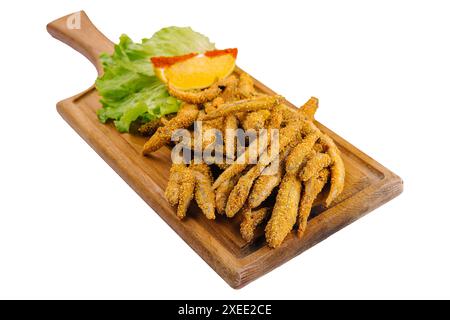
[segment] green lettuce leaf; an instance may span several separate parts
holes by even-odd
[[[172,56],[181,55],[193,52],[203,52],[214,49],[214,44],[210,42],[208,38],[188,27],[167,27],[157,32],[149,39],[143,39],[141,43],[135,43],[126,35],[120,36],[120,42],[116,45],[112,55],[104,54],[100,56],[104,71],[103,75],[96,80],[96,87],[101,97],[102,108],[98,112],[99,120],[104,123],[109,120],[113,120],[117,129],[121,132],[128,132],[132,122],[138,120],[144,122],[153,120],[167,114],[177,112],[179,108],[180,102],[168,94],[166,87],[154,74],[150,58],[154,56]]]

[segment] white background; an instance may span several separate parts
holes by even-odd
[[[94,298],[225,299],[394,298],[450,298],[449,136],[450,80],[450,6],[444,1],[311,1],[306,4],[298,1],[82,1],[58,1],[0,2],[1,49],[0,54],[1,111],[0,202],[0,298]],[[96,78],[95,70],[83,56],[47,35],[45,25],[52,20],[83,8],[97,26],[114,42],[122,32],[135,39],[149,37],[159,28],[172,25],[190,26],[214,39],[218,48],[239,47],[238,65],[298,105],[312,95],[319,97],[321,107],[316,118],[403,178],[406,188],[402,195],[267,275],[238,291],[232,289],[167,226],[111,168],[60,118],[55,109],[56,102],[86,89]]]

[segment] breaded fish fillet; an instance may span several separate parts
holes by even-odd
[[[264,150],[260,150],[260,149],[256,147],[260,144],[263,145],[267,145],[269,140],[268,135],[261,135],[258,140],[253,142],[251,146],[249,146],[243,154],[242,154],[224,171],[221,174],[216,180],[213,185],[213,188],[216,189],[225,181],[231,179],[231,178],[245,170],[248,164],[255,162],[258,160],[254,157],[258,157]],[[253,155],[251,150],[257,149],[257,154]]]
[[[215,219],[215,196],[214,191],[212,188],[212,176],[208,165],[204,164],[199,164],[195,165],[190,165],[195,179],[195,198],[197,203],[199,207],[208,219]]]
[[[264,109],[271,109],[275,106],[279,104],[284,98],[275,94],[274,96],[260,96],[248,99],[222,104],[220,108],[215,111],[210,113],[205,116],[204,120],[210,120],[216,118],[238,113],[241,112],[247,112],[256,111]]]
[[[238,85],[239,81],[237,77],[234,75],[230,75],[222,84],[226,87],[225,88],[219,97],[221,97],[224,101],[226,103],[238,100],[240,99],[238,89]]]
[[[168,86],[168,91],[170,95],[178,99],[188,103],[195,104],[203,104],[207,102],[211,101],[217,97],[222,91],[220,87],[218,82],[217,82],[210,87],[200,91],[186,91],[180,90],[174,87],[169,83]]]
[[[225,101],[222,97],[218,96],[220,97],[216,97],[213,101],[205,103],[204,105],[204,109],[206,113],[210,113],[216,110],[221,104],[225,103]]]
[[[215,191],[215,201],[217,210],[219,214],[225,214],[225,210],[229,195],[239,180],[241,176],[242,175],[238,174],[237,175],[228,180],[227,180],[220,185]]]
[[[319,193],[321,192],[328,180],[329,174],[329,170],[325,168],[320,171],[318,175],[314,176],[305,183],[305,190],[301,201],[298,218],[298,225],[299,227],[298,232],[298,236],[302,236],[306,229],[308,218],[310,214],[312,207],[314,201]]]
[[[181,181],[179,193],[179,199],[178,203],[177,214],[178,218],[183,219],[186,215],[187,210],[192,200],[194,195],[195,185],[195,179],[192,172],[189,168],[183,168],[181,176]]]
[[[283,120],[283,115],[282,106],[281,104],[272,108],[272,112],[270,118],[268,126],[271,129],[278,129],[281,127]]]
[[[277,174],[269,175],[264,175],[264,171],[258,178],[255,182],[253,186],[250,194],[248,199],[248,203],[250,208],[255,208],[259,206],[262,202],[268,198],[274,189],[278,186],[281,181],[283,172],[281,165],[276,173]]]
[[[308,161],[300,174],[300,177],[302,181],[306,181],[317,175],[321,170],[327,167],[331,164],[331,158],[328,154],[322,153],[317,153]]]
[[[287,158],[286,161],[286,172],[291,174],[295,174],[299,171],[300,167],[304,160],[304,159],[313,148],[315,144],[319,137],[319,134],[315,133],[312,133],[308,135],[296,146],[294,148]]]
[[[311,97],[304,105],[299,108],[299,112],[303,113],[309,120],[313,121],[314,119],[315,114],[318,108],[318,99],[315,97]]]
[[[281,154],[277,162],[273,162],[262,171],[261,175],[257,178],[253,186],[248,199],[248,204],[250,208],[254,208],[258,207],[261,203],[269,197],[272,192],[280,183],[284,173],[284,163],[286,158],[292,150],[292,146],[288,146]],[[279,165],[275,173],[273,173],[272,165]]]
[[[274,149],[270,144],[269,147],[257,154],[258,157],[265,151],[267,150],[267,154],[258,161],[258,166],[266,166],[276,159],[289,145],[294,140],[299,138],[302,125],[302,121],[294,121],[279,131],[279,153],[272,151]],[[250,157],[250,148],[247,148],[245,153],[243,154],[220,175],[213,184],[213,188],[216,189],[220,184],[245,170],[247,164],[257,160]],[[262,135],[258,141],[253,143],[261,143],[263,145],[268,144],[269,139],[268,135]]]
[[[167,143],[170,142],[173,131],[177,129],[186,128],[192,125],[197,118],[199,111],[197,105],[187,104],[183,104],[180,108],[177,115],[173,118],[163,127],[158,128],[156,132],[145,144],[143,148],[143,154],[148,155],[153,152],[159,149]]]
[[[256,95],[256,91],[254,87],[254,83],[253,79],[246,73],[244,72],[240,74],[239,83],[238,89],[240,97],[243,99],[247,99],[252,97]]]
[[[240,232],[242,237],[245,241],[250,242],[254,239],[254,234],[257,227],[269,216],[270,212],[268,208],[261,208],[257,210],[253,211],[247,206],[244,206],[242,211],[243,215],[243,220],[240,226]]]
[[[271,117],[271,112],[268,110],[260,110],[254,112],[248,113],[246,117],[243,121],[242,126],[245,130],[251,130],[249,129],[259,130],[263,129],[265,126],[266,121]]]
[[[301,191],[301,183],[297,175],[290,174],[286,174],[281,183],[277,196],[275,205],[270,219],[265,229],[266,239],[270,247],[275,248],[281,245],[283,241],[292,229],[296,222]]]
[[[180,185],[182,178],[182,174],[185,167],[184,163],[178,164],[173,163],[171,167],[170,172],[168,184],[165,191],[165,196],[170,205],[174,206],[178,204],[180,191]]]
[[[331,179],[330,190],[328,195],[326,199],[326,206],[328,207],[342,192],[344,188],[345,180],[345,166],[340,154],[339,150],[331,138],[324,133],[321,137],[321,142],[326,146],[327,152],[331,159]]]
[[[261,172],[261,168],[257,165],[255,165],[245,174],[240,178],[238,182],[229,195],[225,211],[228,218],[234,217],[237,212],[242,208],[246,201],[251,188],[255,179],[259,176]]]
[[[223,137],[224,139],[225,153],[227,157],[233,160],[235,159],[236,145],[236,131],[238,128],[238,122],[237,118],[233,115],[229,115],[225,117],[224,126],[224,133]]]

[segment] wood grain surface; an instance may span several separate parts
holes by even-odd
[[[305,235],[300,240],[292,232],[278,249],[270,249],[265,243],[262,231],[253,243],[247,244],[240,237],[238,221],[231,221],[220,216],[214,221],[207,220],[196,206],[191,206],[187,218],[181,222],[176,216],[174,208],[165,201],[164,192],[167,183],[171,161],[169,148],[165,147],[156,152],[150,157],[142,157],[141,151],[146,139],[142,137],[118,133],[111,123],[107,125],[99,123],[95,111],[101,107],[98,94],[93,86],[86,91],[58,103],[57,110],[68,123],[160,216],[181,237],[233,288],[240,288],[286,262],[376,208],[400,194],[403,189],[402,179],[321,124],[316,123],[321,130],[333,138],[341,151],[346,169],[345,190],[330,208],[325,208],[319,205],[314,207]],[[96,67],[99,73],[103,72],[97,55],[102,52],[113,52],[113,43],[97,30],[84,12],[79,12],[80,29],[68,28],[67,20],[74,14],[63,17],[48,24],[47,29],[50,34],[85,55]],[[255,79],[256,90],[270,94],[275,93]]]

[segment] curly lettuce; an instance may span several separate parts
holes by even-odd
[[[144,123],[178,111],[180,102],[168,94],[166,86],[155,76],[150,58],[156,56],[174,56],[186,54],[193,52],[203,52],[214,49],[214,44],[210,42],[208,38],[188,27],[168,27],[156,32],[150,39],[143,39],[141,43],[135,43],[126,35],[122,35],[119,42],[116,46],[112,55],[104,53],[100,57],[105,73],[96,80],[96,87],[101,97],[102,108],[98,110],[98,119],[104,123],[112,119],[118,131],[127,133],[132,122],[138,120]]]

